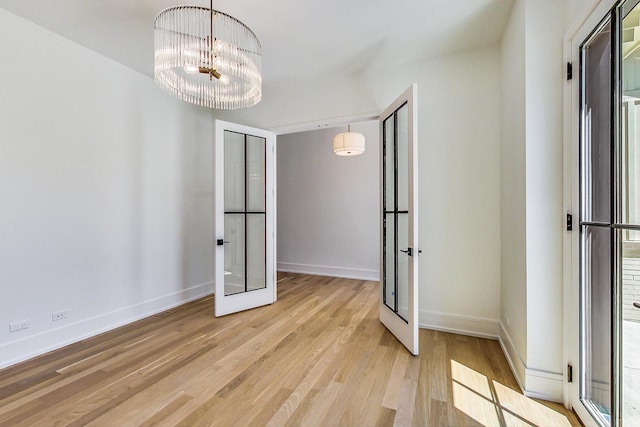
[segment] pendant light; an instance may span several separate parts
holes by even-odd
[[[253,31],[236,18],[213,9],[211,0],[209,8],[196,6],[175,6],[161,11],[155,19],[154,28],[155,49],[154,56],[154,79],[162,88],[183,100],[194,104],[217,109],[233,109],[251,107],[261,100],[261,44]]]
[[[333,140],[333,150],[336,155],[341,156],[355,156],[364,153],[365,149],[365,138],[363,134],[350,131],[350,125],[348,125],[348,131],[345,133],[341,133],[335,136]]]

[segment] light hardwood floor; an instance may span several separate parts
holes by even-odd
[[[426,330],[420,330],[420,357],[412,357],[378,321],[378,282],[372,282],[290,274],[280,274],[277,304],[217,319],[213,317],[213,297],[205,298],[0,371],[0,426],[45,426],[62,425],[129,426],[173,425],[308,426],[434,426],[497,425],[546,426],[579,425],[574,415],[557,404],[535,401],[521,395],[497,341]]]

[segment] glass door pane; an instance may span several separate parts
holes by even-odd
[[[384,241],[384,257],[383,268],[384,274],[382,286],[383,286],[383,303],[390,309],[395,311],[396,303],[395,294],[396,296],[395,283],[395,276],[396,272],[395,268],[396,262],[395,229],[395,215],[392,213],[385,213],[384,222],[384,233],[383,237]]]
[[[582,304],[585,309],[583,317],[583,354],[583,362],[586,368],[583,373],[582,396],[591,410],[600,418],[609,422],[611,414],[611,318],[611,292],[612,264],[612,230],[607,227],[595,227],[585,226],[583,233],[583,265],[584,289],[582,297]]]
[[[398,253],[397,230],[397,165],[396,124],[395,115],[391,115],[383,121],[383,175],[384,179],[383,208],[384,227],[383,238],[384,261],[383,266],[384,276],[382,285],[383,289],[384,304],[391,310],[397,313],[397,271]]]
[[[245,231],[244,216],[241,214],[227,214],[225,217],[225,232],[224,253],[225,270],[224,275],[224,285],[225,295],[230,295],[240,293],[245,291]]]
[[[265,231],[266,227],[265,220],[265,215],[258,214],[247,215],[247,247],[246,260],[248,268],[247,271],[247,290],[249,291],[266,288],[266,246]]]
[[[397,134],[396,138],[397,150],[397,171],[396,175],[397,183],[397,208],[399,212],[408,212],[409,206],[409,168],[410,164],[409,155],[410,150],[408,133],[409,129],[408,114],[408,107],[406,103],[396,111],[396,128]]]
[[[384,220],[384,272],[383,289],[384,304],[406,322],[408,318],[409,294],[409,262],[408,257],[412,256],[409,241],[409,169],[408,108],[406,103],[383,121],[383,142],[384,158],[383,162],[384,188],[383,200]]]
[[[409,314],[409,258],[408,251],[410,246],[409,241],[409,217],[408,213],[399,213],[396,215],[397,221],[397,240],[400,253],[398,256],[396,266],[397,274],[396,278],[397,288],[397,315],[407,322]]]
[[[623,425],[628,426],[640,425],[640,252],[636,246],[624,247],[622,267],[623,286],[622,303],[622,337],[621,341],[622,353],[622,385],[621,390],[622,396],[621,401],[622,407]]]
[[[266,162],[266,139],[264,138],[247,135],[246,147],[247,151],[246,167],[247,169],[246,181],[247,185],[247,210],[250,212],[264,213],[266,209],[265,184]]]
[[[241,212],[244,210],[245,190],[245,152],[244,135],[236,132],[225,131],[224,136],[224,195],[225,211],[232,212]]]
[[[612,219],[611,204],[612,151],[611,128],[612,96],[611,77],[612,69],[610,57],[611,53],[611,23],[609,22],[583,47],[584,79],[583,124],[584,134],[582,150],[583,158],[582,166],[583,174],[583,205],[582,220],[591,222],[593,221],[610,223]]]

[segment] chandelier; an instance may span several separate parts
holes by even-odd
[[[261,45],[253,31],[240,21],[233,17],[213,9],[211,0],[210,8],[194,6],[175,6],[161,11],[157,16],[154,23],[155,50],[154,55],[154,80],[164,89],[183,100],[197,105],[218,109],[235,109],[253,106],[261,100]]]

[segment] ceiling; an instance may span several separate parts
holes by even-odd
[[[263,47],[263,79],[265,84],[302,75],[358,74],[368,69],[390,69],[394,66],[494,44],[500,40],[510,13],[513,0],[273,0],[267,1],[245,0],[215,0],[213,8],[242,20],[256,33]],[[175,0],[104,0],[98,1],[76,0],[0,0],[0,7],[50,30],[148,76],[153,76],[153,23],[156,15],[165,8],[176,5]],[[207,0],[195,0],[181,4],[208,6]]]

